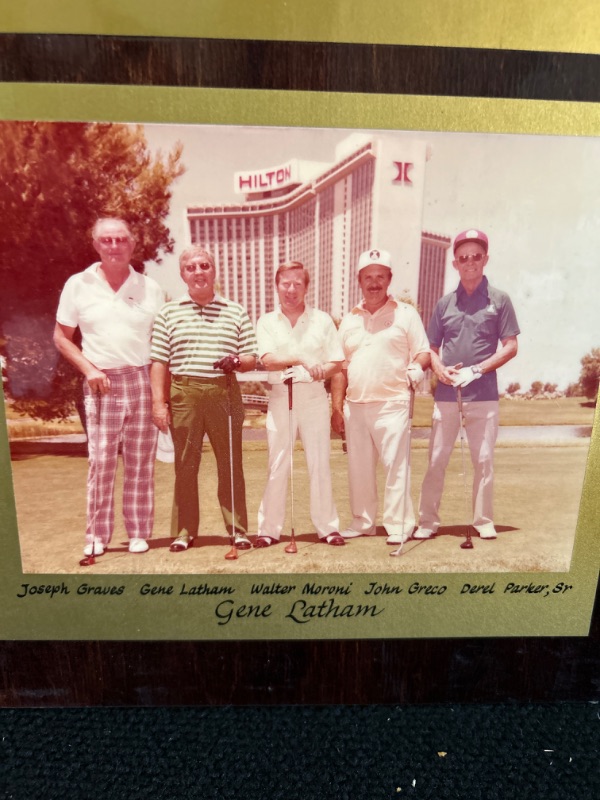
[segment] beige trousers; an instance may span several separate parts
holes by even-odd
[[[345,406],[345,424],[348,454],[349,488],[351,509],[353,518],[349,528],[364,533],[370,532],[376,524],[378,499],[376,475],[377,461],[381,460],[385,473],[385,484],[382,521],[388,535],[409,535],[414,531],[415,517],[410,495],[410,476],[407,461],[409,400],[405,399],[366,403],[347,402]]]
[[[472,494],[473,526],[480,532],[493,526],[493,462],[494,448],[498,432],[499,401],[463,401],[464,426],[474,472]],[[445,472],[460,429],[458,404],[450,402],[434,403],[432,427],[429,449],[429,465],[422,485],[419,510],[419,526],[436,532],[440,524],[439,508],[443,491]]]

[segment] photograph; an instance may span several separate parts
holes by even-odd
[[[352,575],[371,576],[366,584],[376,594],[395,573],[429,575],[436,587],[444,573],[492,573],[463,585],[489,591],[504,573],[569,573],[598,390],[600,352],[595,309],[598,293],[600,142],[596,137],[376,129],[7,120],[0,122],[1,205],[5,219],[0,342],[4,398],[24,586],[36,586],[35,575],[110,575],[264,576],[319,576],[321,582]],[[529,574],[508,592],[548,591],[549,583]]]

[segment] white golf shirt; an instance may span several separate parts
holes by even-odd
[[[301,359],[309,367],[328,362],[343,362],[344,354],[338,340],[334,322],[328,314],[320,310],[305,305],[304,311],[293,327],[290,322],[280,309],[263,315],[257,322],[257,335],[260,358],[269,353],[275,354],[282,360],[289,356],[291,360]],[[282,371],[271,371],[267,377],[271,384],[282,384]]]
[[[84,356],[99,369],[113,369],[129,366],[144,366],[150,363],[150,346],[152,327],[155,316],[164,303],[164,292],[154,280],[137,272],[130,266],[128,278],[116,293],[98,272],[99,261],[82,272],[72,275],[67,281],[62,291],[56,317],[60,324],[70,327],[79,327],[82,335],[82,351]]]
[[[422,321],[416,309],[412,306],[389,297],[387,303],[372,315],[365,309],[362,301],[343,319],[339,329],[339,337],[345,354],[348,376],[347,400],[358,403],[381,402],[396,398],[404,392],[408,397],[408,385],[406,379],[406,367],[417,354],[429,352],[429,344]]]

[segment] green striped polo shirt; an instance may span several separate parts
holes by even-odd
[[[212,378],[224,375],[223,371],[213,369],[213,363],[225,356],[256,355],[258,349],[254,330],[248,314],[241,305],[217,295],[206,305],[200,306],[188,294],[164,305],[155,319],[152,336],[151,359],[168,364],[171,374],[207,378]]]

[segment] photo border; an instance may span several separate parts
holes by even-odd
[[[574,592],[541,601],[533,596],[460,598],[458,591],[465,575],[477,581],[475,573],[444,573],[449,594],[441,598],[416,599],[408,615],[402,605],[392,608],[384,622],[357,620],[316,620],[298,630],[283,618],[251,621],[231,628],[217,625],[212,608],[195,605],[193,614],[183,613],[171,598],[149,598],[134,594],[144,580],[141,576],[125,576],[128,597],[98,598],[86,603],[75,595],[17,599],[16,595],[25,580],[21,572],[6,431],[3,418],[0,438],[2,493],[0,501],[6,545],[0,573],[1,582],[0,637],[14,639],[241,639],[416,638],[498,636],[585,636],[588,632],[597,579],[598,545],[595,527],[599,518],[599,458],[598,412],[597,408],[577,527],[571,570],[567,573],[538,573],[535,580],[573,583]],[[146,122],[336,128],[590,136],[600,136],[600,116],[596,105],[569,102],[395,95],[338,94],[319,92],[35,84],[0,84],[0,105],[3,119]],[[248,593],[253,576],[206,576],[222,586],[232,579],[242,595]],[[114,585],[116,576],[93,576],[94,586]],[[501,573],[508,580],[531,581],[531,574]],[[60,576],[69,587],[83,582],[80,576]],[[56,576],[35,576],[39,584],[58,583]],[[344,574],[339,581],[366,580],[370,576]],[[402,585],[422,576],[401,573]],[[151,575],[144,582],[164,583],[161,576]],[[281,574],[260,579],[283,579]]]

